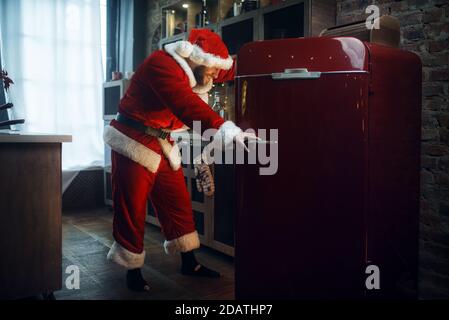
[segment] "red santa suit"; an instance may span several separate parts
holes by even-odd
[[[105,127],[104,140],[112,148],[112,186],[114,215],[113,230],[114,242],[108,254],[109,259],[129,269],[140,268],[144,264],[145,252],[143,246],[146,206],[149,197],[155,209],[166,239],[164,246],[166,253],[186,252],[199,247],[200,243],[194,222],[190,198],[186,187],[181,165],[181,160],[178,148],[170,141],[151,136],[113,119],[110,125]],[[217,134],[231,141],[241,130],[230,121],[225,121],[207,105],[208,92],[212,86],[212,81],[204,86],[197,85],[193,72],[185,59],[188,58],[197,64],[222,69],[214,82],[222,82],[234,78],[235,63],[229,55],[226,47],[218,35],[206,29],[196,29],[191,32],[188,41],[180,41],[166,45],[164,50],[159,50],[150,55],[136,71],[128,89],[119,106],[120,113],[147,126],[166,131],[182,130],[192,126],[193,121],[201,121],[202,129],[214,128],[219,129]]]

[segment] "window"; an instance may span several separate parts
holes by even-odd
[[[103,74],[103,78],[106,79],[106,63],[107,65],[106,56],[106,51],[107,45],[106,47],[107,31],[107,0],[100,0],[100,8],[101,30],[101,48],[102,58]]]

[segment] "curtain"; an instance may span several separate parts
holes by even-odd
[[[100,30],[101,26],[99,0],[0,0],[0,32],[2,59],[2,66],[16,83],[10,87],[8,99],[15,104],[10,118],[25,118],[25,124],[15,127],[28,131],[72,135],[73,143],[63,143],[62,156],[62,170],[74,170],[103,165],[104,145],[102,139],[103,122],[102,117],[102,90],[103,74],[102,70]]]
[[[134,0],[119,0],[119,32],[118,30],[119,38],[119,42],[118,71],[121,71],[124,76],[127,71],[133,71],[133,54],[134,36],[133,32],[134,16]]]

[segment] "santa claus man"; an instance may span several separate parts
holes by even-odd
[[[245,138],[255,139],[255,136],[246,134],[231,121],[225,121],[207,105],[208,93],[214,83],[234,79],[235,62],[229,55],[226,47],[218,35],[207,29],[193,29],[187,41],[180,41],[166,45],[164,49],[156,51],[148,57],[136,71],[128,89],[120,103],[118,116],[104,130],[104,140],[112,148],[112,186],[114,215],[113,228],[114,242],[107,257],[127,269],[127,284],[130,289],[138,291],[149,290],[148,284],[140,272],[145,260],[144,242],[145,218],[147,201],[150,199],[155,209],[165,237],[164,247],[166,254],[180,252],[182,260],[181,272],[186,275],[213,277],[219,277],[218,273],[198,263],[193,252],[200,244],[194,222],[191,201],[188,193],[179,159],[179,151],[170,138],[170,132],[193,127],[193,121],[201,121],[201,129],[218,128],[216,136],[231,144],[234,140],[243,146]]]

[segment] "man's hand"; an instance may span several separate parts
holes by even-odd
[[[241,146],[248,152],[249,152],[249,150],[245,143],[245,139],[248,140],[248,143],[260,141],[262,140],[253,133],[241,132],[240,133],[236,135],[234,139],[235,139],[236,143],[237,144]]]

